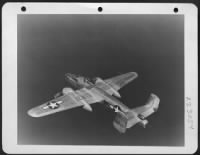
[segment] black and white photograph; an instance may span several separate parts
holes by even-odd
[[[18,109],[18,144],[69,145],[137,145],[184,146],[184,23],[184,19],[182,15],[18,15]]]
[[[185,25],[186,19],[184,14],[178,13],[178,8],[172,10],[173,14],[134,14],[122,13],[109,14],[101,13],[106,9],[102,6],[97,8],[98,13],[88,14],[68,14],[44,13],[46,14],[35,13],[31,14],[27,13],[29,8],[24,6],[21,11],[25,13],[17,14],[17,41],[16,45],[17,49],[16,73],[17,77],[17,102],[16,106],[17,114],[16,118],[17,132],[17,140],[16,142],[18,146],[65,146],[69,145],[74,146],[128,146],[171,147],[184,147],[187,141],[185,134],[186,118],[190,118],[190,129],[195,128],[192,115],[186,116],[185,102],[185,65],[186,61],[185,56]],[[188,102],[193,99],[187,96]]]

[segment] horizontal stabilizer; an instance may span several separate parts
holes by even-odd
[[[119,111],[116,115],[114,122],[113,120],[113,125],[115,128],[116,129],[121,133],[125,133],[126,132],[126,128],[128,119],[126,115],[127,114],[123,114],[125,113]]]
[[[141,125],[145,128],[148,123],[149,122],[145,119],[149,116],[155,112],[156,112],[159,106],[160,99],[154,94],[151,94],[145,105],[135,108],[124,113],[120,111],[117,114],[113,123],[114,127],[121,133],[125,133],[126,129],[131,127],[137,124]]]

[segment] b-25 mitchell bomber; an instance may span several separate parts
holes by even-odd
[[[151,94],[148,100],[145,105],[132,109],[131,109],[121,102],[118,98],[122,98],[121,97],[118,91],[127,84],[139,76],[136,72],[130,72],[125,74],[119,75],[112,78],[106,79],[104,80],[98,77],[91,80],[91,79],[85,77],[79,76],[69,73],[65,74],[65,78],[68,82],[72,84],[75,89],[65,87],[61,92],[57,93],[54,97],[54,99],[34,108],[30,109],[28,112],[29,115],[33,117],[40,117],[52,114],[58,112],[81,106],[86,110],[92,111],[91,104],[96,103],[102,103],[104,102],[107,107],[113,110],[117,114],[113,122],[113,126],[121,133],[125,133],[127,128],[130,128],[138,123],[144,127],[148,124],[147,117],[156,112],[159,106],[160,99],[154,94]]]

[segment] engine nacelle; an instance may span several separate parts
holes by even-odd
[[[91,112],[93,111],[91,106],[87,103],[85,101],[81,101],[81,102],[83,105],[83,109],[84,109]]]
[[[95,79],[95,83],[102,82],[104,82],[101,78],[97,77]]]
[[[63,87],[62,93],[66,95],[69,94],[71,94],[71,96],[73,92],[73,97],[74,96],[78,98],[81,98],[77,100],[77,102],[81,103],[83,105],[83,109],[87,110],[88,111],[92,111],[92,107],[83,99],[82,100],[81,97],[71,88],[66,88],[68,87],[64,88]]]
[[[147,121],[146,119],[139,122],[139,123],[144,129],[148,123],[148,119]]]
[[[107,91],[108,91],[113,95],[119,98],[121,98],[121,97],[118,91],[116,90],[111,86],[103,80],[101,78],[97,77],[96,76],[95,83],[104,83],[104,86],[105,84],[108,88]]]
[[[64,88],[63,87],[62,93],[66,95],[70,93],[73,93],[75,91],[71,88],[66,88],[68,87]]]

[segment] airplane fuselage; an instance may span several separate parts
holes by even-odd
[[[96,86],[97,87],[94,87],[94,83],[93,83],[87,79],[83,77],[76,77],[75,75],[71,74],[67,74],[66,76],[66,80],[70,83],[77,89],[84,88],[82,87],[90,88],[91,92],[94,93],[105,100],[109,105],[110,108],[116,110],[116,108],[120,108],[118,109],[123,112],[128,112],[130,109],[119,100],[115,97],[111,95],[104,90]]]
[[[104,98],[105,101],[111,106],[119,106],[120,110],[123,112],[128,112],[129,110],[129,108],[119,100],[115,97],[109,94],[105,91],[100,88],[96,87],[95,87],[93,91],[94,93],[95,91],[95,94],[100,96],[100,97]]]

